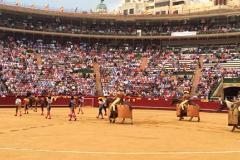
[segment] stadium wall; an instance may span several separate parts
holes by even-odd
[[[156,109],[175,110],[175,109],[176,106],[172,104],[172,99],[154,98],[147,98],[131,97],[127,97],[127,98],[134,109]],[[194,100],[195,103],[199,105],[202,111],[217,111],[220,106],[220,104],[219,103],[214,101],[210,102],[206,102],[199,100]],[[0,97],[0,108],[8,107],[15,107],[15,99],[17,99],[13,96],[10,96],[6,97]],[[58,97],[57,100],[53,102],[53,107],[68,107],[69,102],[69,98],[63,97]],[[98,107],[98,97],[88,96],[84,98],[88,99],[84,102],[85,107],[86,106]]]

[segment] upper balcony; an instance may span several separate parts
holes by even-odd
[[[183,15],[175,15],[155,16],[151,15],[129,16],[104,14],[84,13],[60,12],[56,11],[44,10],[0,4],[0,30],[5,31],[37,34],[59,36],[78,37],[87,38],[110,39],[180,39],[184,38],[193,39],[205,38],[238,37],[240,36],[240,9],[230,10],[223,10],[219,11],[217,10],[207,13]]]

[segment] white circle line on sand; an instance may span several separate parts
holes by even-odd
[[[109,155],[173,155],[194,154],[229,154],[240,153],[240,150],[230,151],[169,151],[151,152],[104,152],[86,151],[82,151],[64,150],[50,150],[38,149],[20,148],[0,148],[0,150],[11,151],[23,151],[40,152],[57,153],[64,153],[81,154],[92,154]]]

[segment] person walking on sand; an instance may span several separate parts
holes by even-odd
[[[103,115],[102,111],[104,107],[104,103],[102,98],[99,98],[99,102],[98,100],[99,106],[99,110],[97,118],[99,118],[100,115],[102,120],[103,119]]]
[[[83,109],[82,110],[84,99],[82,95],[81,94],[78,98],[78,113],[77,113],[78,115],[81,111],[81,114],[84,114]]]
[[[15,103],[16,105],[16,112],[15,116],[17,116],[19,112],[19,117],[20,116],[22,116],[21,110],[22,106],[22,102],[20,98],[17,96]]]
[[[47,119],[51,119],[51,108],[52,100],[50,96],[47,98],[47,114],[45,118]]]
[[[69,121],[73,120],[71,119],[73,118],[75,122],[77,120],[75,112],[75,101],[73,96],[72,96],[69,103],[70,112],[69,115]]]

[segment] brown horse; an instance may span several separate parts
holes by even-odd
[[[108,108],[108,112],[109,122],[111,123],[115,123],[115,121],[117,117],[118,113],[116,105],[117,103],[116,104],[114,103],[115,99],[113,98],[109,98],[111,97],[107,98],[106,103],[107,106],[105,107]]]
[[[115,99],[110,99],[109,102],[110,102],[109,109],[109,119],[110,123],[115,123],[116,119],[118,118],[122,119],[121,123],[123,124],[124,123],[126,118],[132,119],[131,120],[131,124],[133,124],[132,115],[132,107],[126,100],[125,102],[123,98],[119,98],[119,97]]]
[[[118,115],[117,119],[118,118],[122,118],[122,123],[121,121],[122,125],[124,123],[126,118],[130,119],[131,120],[131,124],[133,124],[132,110],[132,106],[128,103],[123,102],[121,105],[117,105]]]
[[[37,111],[38,104],[40,104],[40,100],[38,96],[36,96],[32,98],[32,101],[34,108],[33,107],[34,112],[38,112]]]
[[[172,104],[176,104],[176,114],[180,121],[186,117],[190,117],[189,121],[192,121],[193,118],[196,117],[198,118],[198,122],[200,122],[200,113],[199,115],[200,108],[199,106],[190,100],[185,101],[186,105],[181,102],[185,102],[183,100],[175,99],[173,99]]]

